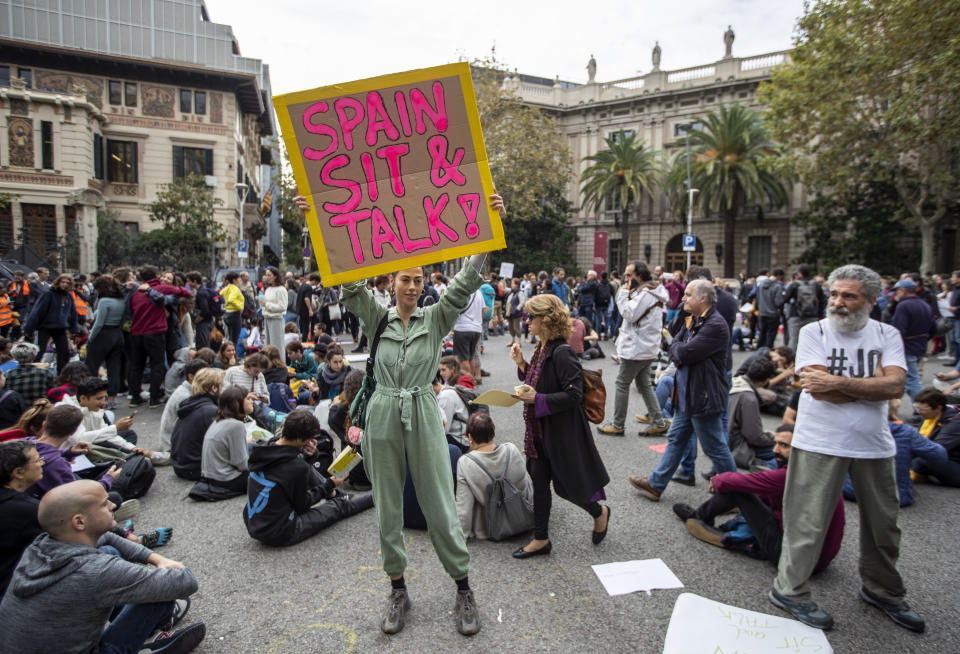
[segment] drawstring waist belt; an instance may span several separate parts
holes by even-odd
[[[412,416],[413,398],[429,394],[433,394],[433,389],[431,383],[426,385],[409,388],[386,387],[378,385],[374,394],[381,394],[387,397],[399,398],[401,423],[406,430],[411,430],[412,426]]]

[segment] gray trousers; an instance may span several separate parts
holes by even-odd
[[[857,459],[831,456],[793,448],[789,460],[783,504],[783,542],[774,589],[793,601],[810,601],[811,594],[807,582],[819,558],[825,535],[840,495],[845,476],[849,472],[855,490],[860,518],[860,554],[859,569],[863,587],[887,603],[897,604],[903,600],[906,591],[896,565],[899,554],[901,533],[897,523],[899,505],[894,458],[872,459]]]
[[[615,406],[613,424],[615,428],[624,429],[631,383],[636,382],[653,424],[663,421],[662,413],[650,380],[650,367],[656,362],[652,360],[637,360],[621,359],[616,384]]]
[[[816,317],[789,317],[787,320],[787,344],[796,354],[799,336],[799,332],[802,327],[818,320]]]
[[[265,345],[272,345],[278,347],[282,359],[286,362],[286,357],[284,339],[284,322],[282,317],[264,317],[264,339]]]

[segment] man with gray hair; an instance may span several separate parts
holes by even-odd
[[[799,405],[783,502],[784,538],[777,576],[768,597],[772,603],[807,625],[822,629],[832,628],[833,618],[812,601],[808,580],[816,564],[846,475],[850,476],[857,497],[860,516],[860,598],[880,609],[898,625],[922,633],[926,623],[904,600],[906,590],[896,566],[901,543],[897,520],[899,506],[894,459],[896,448],[887,420],[888,401],[902,396],[907,372],[902,339],[897,328],[869,319],[870,311],[881,289],[881,276],[862,265],[847,265],[833,271],[828,280],[830,294],[827,318],[801,328],[795,365],[804,388]]]
[[[53,378],[47,371],[38,367],[33,363],[39,351],[37,346],[28,342],[17,342],[11,349],[11,357],[18,362],[18,366],[7,373],[5,386],[7,390],[17,391],[23,398],[25,403],[28,407],[37,399],[44,398],[52,386]]]
[[[712,459],[716,473],[736,471],[736,465],[723,434],[722,415],[727,408],[728,390],[726,375],[726,361],[731,337],[728,325],[716,309],[717,293],[712,283],[698,278],[687,285],[683,298],[685,311],[689,314],[683,322],[670,347],[670,359],[676,364],[674,414],[667,436],[667,448],[657,468],[649,477],[629,476],[629,482],[651,500],[658,501],[677,468],[695,432],[705,453]]]

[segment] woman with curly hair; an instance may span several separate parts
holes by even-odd
[[[518,367],[518,377],[524,384],[517,394],[525,404],[523,412],[525,424],[524,451],[527,457],[527,468],[533,481],[535,526],[533,540],[513,553],[514,558],[522,559],[551,553],[552,545],[547,532],[552,501],[550,481],[559,496],[583,508],[593,519],[592,543],[599,544],[606,536],[611,508],[602,506],[597,501],[606,498],[603,488],[610,480],[595,445],[583,406],[582,370],[578,357],[566,342],[571,332],[570,317],[563,303],[553,294],[536,295],[525,303],[524,311],[528,314],[530,334],[540,339],[530,361],[525,361],[519,344],[514,344],[510,355]]]

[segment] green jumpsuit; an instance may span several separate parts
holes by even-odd
[[[467,262],[451,283],[437,304],[416,310],[409,318],[406,330],[395,309],[391,309],[376,355],[374,374],[376,389],[367,406],[367,426],[361,442],[365,468],[372,483],[379,528],[384,571],[392,578],[403,574],[406,566],[406,555],[402,530],[403,520],[402,497],[408,464],[433,545],[447,573],[456,581],[468,577],[469,555],[456,511],[453,478],[441,411],[432,388],[432,382],[437,374],[442,342],[483,281],[471,262]],[[361,281],[343,285],[342,302],[359,320],[371,343],[376,329],[386,311]]]

